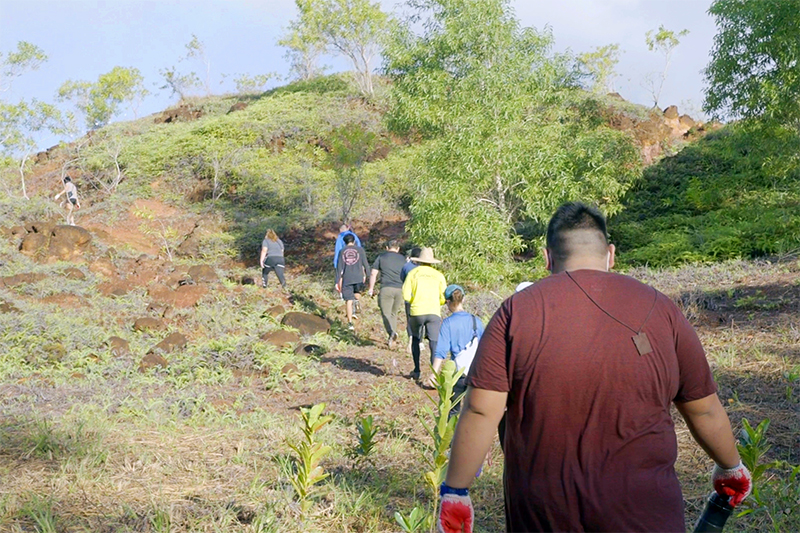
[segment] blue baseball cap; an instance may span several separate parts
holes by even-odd
[[[450,299],[452,295],[456,290],[460,290],[464,295],[467,292],[460,285],[454,284],[450,284],[452,285],[447,286],[444,292],[444,295],[446,300],[450,300]]]

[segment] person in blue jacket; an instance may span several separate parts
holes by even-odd
[[[340,232],[337,237],[335,243],[335,247],[333,259],[334,269],[338,269],[338,260],[340,252],[345,246],[344,240],[344,236],[348,234],[352,234],[355,239],[355,246],[362,247],[362,244],[359,238],[352,230],[348,225],[342,224],[339,229]]]

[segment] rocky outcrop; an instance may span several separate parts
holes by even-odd
[[[260,338],[266,342],[280,348],[284,346],[297,343],[300,339],[300,337],[297,333],[281,329],[263,334]]]

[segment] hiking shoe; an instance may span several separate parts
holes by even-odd
[[[397,333],[393,332],[390,336],[388,340],[388,347],[390,350],[394,349],[397,338]]]
[[[412,371],[410,375],[410,377],[412,380],[419,381],[421,373],[420,371]]]
[[[351,321],[348,325],[348,329],[351,331],[354,331],[354,325]]]

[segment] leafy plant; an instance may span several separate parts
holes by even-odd
[[[368,415],[367,417],[360,418],[356,423],[359,441],[358,445],[355,449],[356,456],[367,459],[370,458],[374,450],[376,443],[375,439],[379,430],[378,426],[374,424],[374,420],[372,415]]]
[[[430,518],[422,508],[414,507],[407,517],[399,512],[395,512],[395,519],[405,533],[415,533],[424,530],[428,525]]]
[[[332,421],[333,417],[329,415],[321,415],[327,404],[321,403],[308,408],[301,408],[302,429],[304,437],[302,441],[296,444],[289,443],[290,448],[296,453],[295,464],[296,470],[294,476],[289,479],[300,504],[301,512],[305,515],[313,504],[312,498],[318,491],[317,485],[329,476],[320,465],[321,460],[330,452],[332,448],[317,441],[316,435],[322,427]]]

